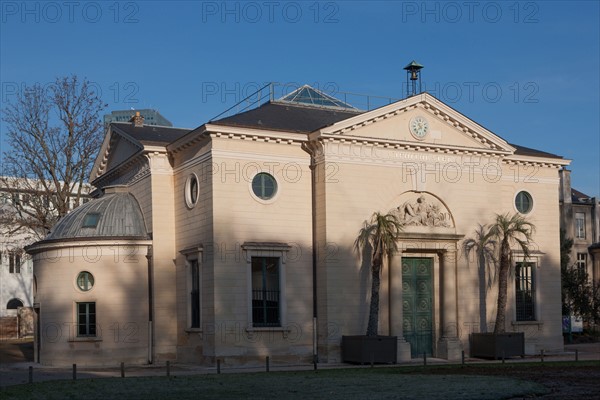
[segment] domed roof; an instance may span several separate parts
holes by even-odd
[[[45,240],[54,240],[79,238],[118,237],[124,237],[147,238],[148,236],[140,207],[134,196],[125,192],[106,192],[101,198],[94,199],[70,212],[57,223]]]

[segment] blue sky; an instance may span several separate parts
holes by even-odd
[[[305,83],[333,92],[344,91],[399,98],[405,96],[405,75],[402,68],[413,59],[424,65],[423,80],[428,92],[510,142],[558,154],[573,160],[571,165],[573,186],[592,196],[600,196],[600,10],[598,1],[573,2],[549,1],[396,2],[294,1],[195,2],[127,1],[26,2],[1,1],[0,55],[1,109],[25,85],[50,83],[58,76],[76,74],[95,82],[110,110],[154,107],[177,126],[196,127],[220,113],[264,83],[275,81],[291,87]]]

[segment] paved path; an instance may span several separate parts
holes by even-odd
[[[0,387],[27,383],[29,379],[29,367],[33,367],[33,382],[52,380],[73,379],[73,368],[55,367],[48,367],[32,362],[33,354],[31,342],[15,341],[1,341],[0,346]],[[587,344],[566,345],[564,352],[547,354],[544,355],[544,361],[574,361],[577,349],[578,359],[582,361],[597,360],[600,364],[600,343],[590,343]],[[78,367],[77,374],[77,379],[108,377],[121,377],[120,365],[113,367]],[[217,374],[217,368],[197,365],[175,364],[170,367],[170,374],[176,376],[206,374]],[[125,376],[166,376],[166,364],[159,365],[137,366],[125,366]],[[252,367],[234,367],[222,366],[221,373],[252,372],[265,371],[265,365]],[[301,370],[313,370],[313,365],[307,364],[297,365],[270,365],[270,371]],[[318,369],[347,368],[356,368],[356,365],[327,363],[318,365]],[[533,361],[540,361],[541,357],[539,355],[520,358],[513,358],[506,361],[508,363],[515,363]],[[501,363],[500,360],[469,359],[465,361],[470,364],[483,363]],[[431,358],[426,360],[428,364],[452,364],[445,360]],[[423,359],[414,359],[409,362],[396,365],[423,365]]]

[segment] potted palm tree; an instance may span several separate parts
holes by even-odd
[[[344,362],[367,363],[371,362],[380,363],[396,363],[397,337],[393,336],[378,336],[379,308],[379,295],[381,279],[381,272],[385,261],[390,259],[393,253],[398,250],[398,239],[403,226],[393,212],[385,214],[376,211],[360,230],[354,244],[354,249],[360,255],[364,257],[366,250],[371,248],[371,292],[368,323],[366,335],[342,337],[342,357]]]
[[[498,358],[524,355],[524,334],[514,332],[506,333],[505,325],[509,271],[513,265],[511,246],[516,245],[522,252],[525,260],[529,256],[531,243],[535,227],[527,218],[519,214],[497,214],[495,221],[489,229],[484,238],[489,236],[488,241],[494,238],[499,244],[498,266],[497,279],[498,283],[497,310],[493,333],[482,332],[478,333],[472,333],[470,337],[471,341],[470,346],[472,356]]]

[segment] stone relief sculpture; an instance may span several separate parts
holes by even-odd
[[[399,220],[405,225],[409,225],[439,227],[451,227],[451,223],[449,214],[440,209],[439,205],[428,202],[426,198],[422,195],[417,198],[416,202],[407,201],[404,204],[397,208]]]

